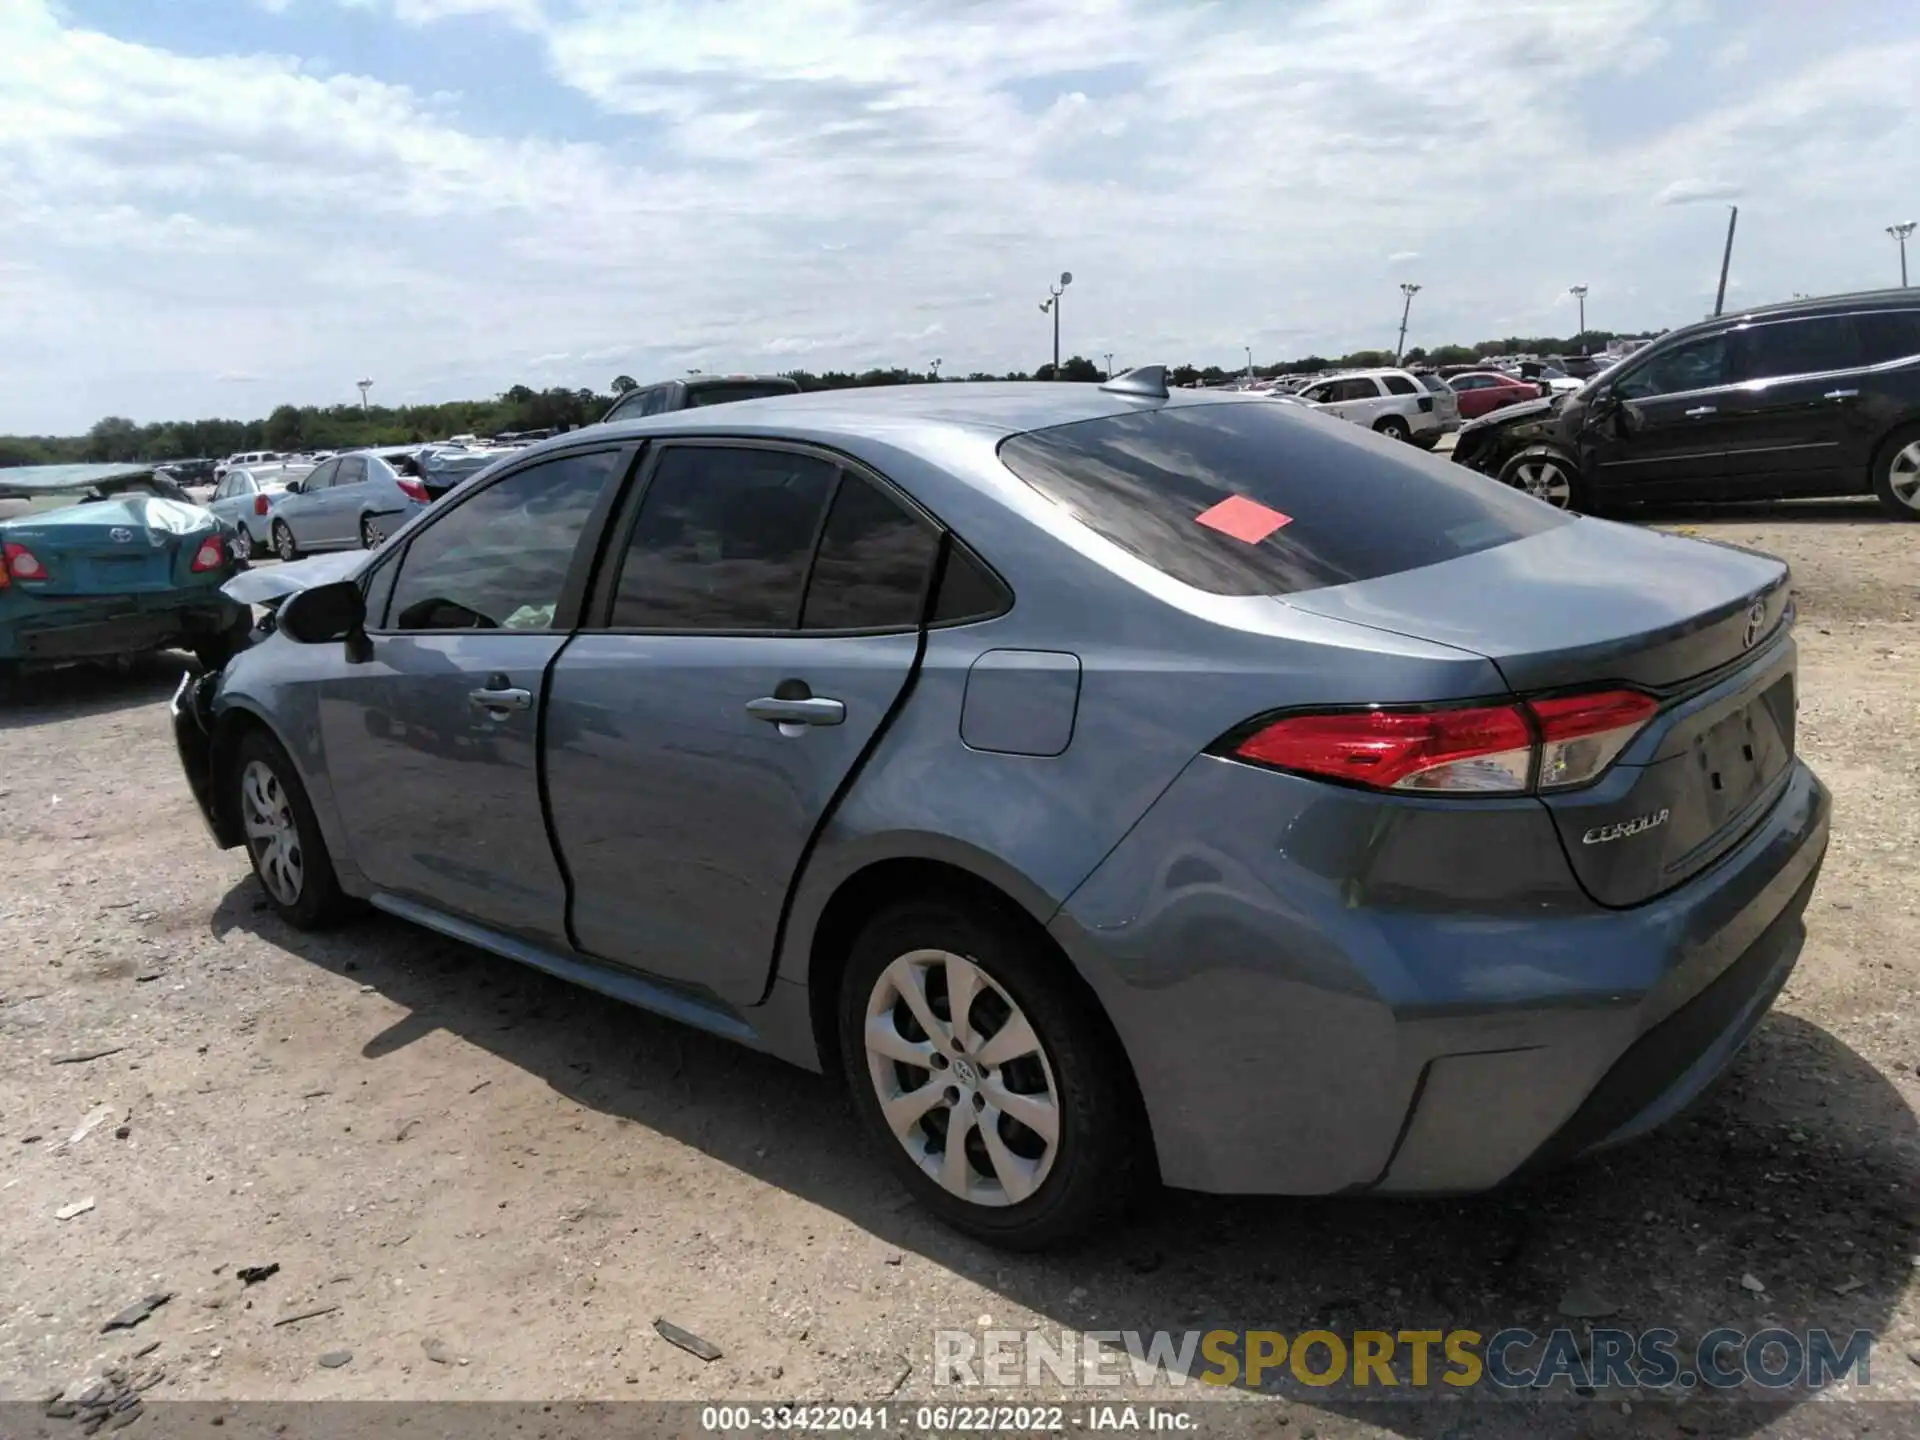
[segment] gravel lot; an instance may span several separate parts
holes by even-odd
[[[869,1156],[835,1085],[380,917],[320,938],[292,933],[268,912],[240,854],[216,852],[202,831],[172,750],[164,701],[186,662],[166,656],[121,677],[78,671],[42,678],[0,711],[0,1173],[1,1396],[27,1399],[161,1343],[134,1367],[164,1367],[151,1399],[801,1397],[928,1396],[933,1329],[994,1327],[1551,1328],[1571,1287],[1602,1293],[1624,1326],[1875,1329],[1874,1392],[1920,1399],[1920,1141],[1916,1135],[1920,926],[1920,529],[1881,522],[1870,505],[1831,504],[1735,514],[1667,513],[1663,525],[1779,553],[1794,565],[1801,609],[1802,750],[1835,792],[1835,834],[1800,970],[1757,1039],[1694,1114],[1639,1146],[1508,1193],[1454,1202],[1234,1201],[1167,1195],[1130,1227],[1069,1256],[1009,1258],[957,1238],[917,1214]],[[1392,1405],[1341,1413],[1274,1399],[1266,1413],[1290,1435],[1417,1433]],[[1623,1414],[1612,1404],[1581,1407],[1578,1434],[1721,1434],[1700,1405]],[[1744,1417],[1738,1433],[1811,1434],[1852,1407],[1811,1404]],[[707,1364],[656,1337],[656,1316],[698,1332],[725,1352]],[[102,1323],[143,1294],[174,1296],[138,1329],[101,1334]],[[244,1287],[234,1269],[271,1264],[279,1273]]]

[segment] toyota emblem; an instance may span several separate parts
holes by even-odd
[[[1743,640],[1743,648],[1751,648],[1759,637],[1764,626],[1766,618],[1766,608],[1763,600],[1755,600],[1748,610]]]
[[[110,532],[110,538],[117,543],[130,543],[133,538],[133,533],[130,529],[122,527],[115,527]]]

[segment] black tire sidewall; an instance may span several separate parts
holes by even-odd
[[[1517,470],[1524,462],[1547,461],[1555,465],[1566,479],[1568,487],[1568,500],[1564,509],[1569,512],[1582,511],[1588,513],[1585,501],[1585,488],[1577,467],[1570,459],[1557,453],[1545,452],[1523,452],[1513,456],[1501,466],[1499,478],[1503,484],[1527,494],[1526,487],[1517,478]]]
[[[1374,427],[1376,432],[1389,439],[1404,442],[1411,438],[1411,427],[1403,420],[1397,417],[1389,417],[1378,422]]]
[[[262,879],[251,839],[244,845],[255,876],[273,909],[289,923],[300,929],[320,928],[338,918],[344,903],[326,845],[297,768],[283,747],[271,736],[257,729],[244,736],[236,748],[228,783],[235,789],[236,814],[243,814],[238,789],[247,766],[256,760],[269,766],[286,794],[301,844],[303,875],[301,893],[293,905],[282,904]]]
[[[855,942],[841,979],[838,1014],[842,1064],[861,1120],[901,1181],[920,1202],[956,1229],[1005,1248],[1028,1250],[1052,1247],[1077,1237],[1130,1201],[1139,1189],[1142,1157],[1152,1149],[1114,1042],[1087,1014],[1088,1001],[1060,971],[1061,961],[1018,925],[987,907],[943,898],[903,901],[875,915]],[[1037,1193],[1016,1205],[990,1208],[961,1201],[920,1170],[885,1123],[868,1069],[863,1037],[867,1003],[879,975],[900,955],[923,949],[947,950],[972,960],[1019,1005],[1044,1047],[1061,1104],[1061,1135],[1052,1168]]]
[[[1874,458],[1871,477],[1873,493],[1890,518],[1905,521],[1920,521],[1920,510],[1906,504],[1894,495],[1891,484],[1892,462],[1906,446],[1920,440],[1920,424],[1901,427],[1889,435],[1882,443]]]

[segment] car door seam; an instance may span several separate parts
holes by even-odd
[[[535,730],[536,784],[540,811],[549,849],[562,882],[563,893],[562,928],[569,946],[578,954],[587,955],[575,932],[574,919],[575,884],[558,833],[549,780],[548,753],[548,714],[551,703],[554,673],[560,659],[580,632],[576,627],[554,650],[541,671],[535,709]]]

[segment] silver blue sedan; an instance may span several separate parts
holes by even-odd
[[[1151,1180],[1210,1192],[1389,1193],[1467,1191],[1649,1131],[1690,1102],[1755,1030],[1795,964],[1829,832],[1829,794],[1795,752],[1797,665],[1787,567],[1762,555],[1578,516],[1324,414],[1251,396],[1169,390],[1158,367],[1102,384],[938,385],[798,394],[591,427],[502,459],[376,550],[238,576],[228,595],[278,604],[268,634],[173,702],[181,760],[219,845],[245,848],[276,912],[304,928],[372,907],[811,1068],[843,1070],[862,1120],[903,1183],[946,1222],[1001,1245],[1037,1247],[1094,1227]]]
[[[310,552],[350,548],[374,549],[405,522],[428,507],[432,497],[422,480],[403,475],[379,454],[367,450],[329,458],[304,477],[288,482],[266,521],[270,547],[283,562]]]

